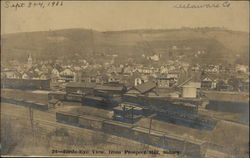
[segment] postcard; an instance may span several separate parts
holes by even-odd
[[[103,0],[99,1],[54,1],[50,0],[22,1],[2,0],[1,6],[1,155],[5,157],[19,156],[60,157],[141,157],[194,158],[249,158],[249,1],[107,1]]]

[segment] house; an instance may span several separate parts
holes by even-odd
[[[249,92],[249,78],[245,79],[240,83],[240,90],[245,92]]]
[[[51,72],[51,73],[53,76],[54,77],[59,77],[60,75],[60,73],[58,69],[57,68],[53,68]]]
[[[248,66],[244,65],[241,65],[237,64],[235,68],[236,71],[239,72],[245,73],[248,72],[248,68],[249,70]]]
[[[133,68],[129,66],[123,68],[123,72],[124,74],[128,74],[129,75],[130,74],[131,75],[133,71]]]
[[[164,66],[161,66],[160,71],[161,74],[167,74],[168,72],[168,68]]]
[[[149,76],[147,75],[141,75],[141,78],[143,82],[144,83],[149,81]]]
[[[4,74],[6,78],[21,78],[21,76],[18,72],[14,71],[8,71],[4,72]]]
[[[153,56],[149,56],[148,59],[155,61],[159,61],[161,56],[159,55],[161,54],[154,54]]]
[[[23,73],[22,75],[22,79],[29,79],[30,77],[27,73]]]
[[[182,97],[185,98],[197,98],[197,89],[200,88],[201,88],[201,84],[200,82],[196,82],[192,81],[192,78],[190,78],[179,85],[177,86],[182,88]]]
[[[82,73],[79,71],[75,71],[74,76],[74,80],[73,78],[74,82],[80,82],[82,78]]]
[[[75,71],[74,73],[70,68],[67,68],[61,72],[60,73],[60,79],[66,81],[66,82],[71,81],[73,81],[75,75]]]
[[[41,70],[43,73],[49,73],[49,69],[46,65],[42,65]]]
[[[156,78],[156,83],[158,88],[166,88],[170,87],[170,83],[172,78],[162,77],[158,77],[160,78]]]
[[[204,89],[215,89],[217,84],[216,79],[215,79],[210,76],[204,76],[202,79],[201,84],[201,88]]]
[[[123,67],[117,67],[115,70],[116,73],[121,74],[123,73]]]
[[[45,80],[50,78],[51,77],[47,74],[43,73],[44,74],[41,74],[39,78],[42,80]]]
[[[52,82],[55,83],[57,82],[60,76],[60,74],[59,70],[58,70],[55,68],[53,68],[51,72],[51,73],[50,77]]]
[[[28,75],[31,77],[29,78],[36,79],[40,79],[40,74],[34,71],[32,73],[31,71]],[[46,78],[41,78],[44,79],[48,79]]]
[[[108,82],[111,83],[119,83],[119,79],[117,77],[111,76],[108,78]]]
[[[73,78],[75,73],[69,68],[66,68],[66,69],[61,72],[60,71],[60,76],[69,76]]]
[[[172,78],[177,79],[179,76],[179,74],[175,72],[174,72],[167,74],[168,79],[169,78]]]
[[[104,84],[102,83],[106,82],[107,78],[106,80],[105,76],[99,75],[98,74],[95,78],[95,82],[100,84]]]
[[[140,78],[135,78],[134,86],[135,86],[139,85],[143,83],[143,80]]]
[[[40,72],[42,71],[38,69],[40,68],[35,68],[34,71],[38,73],[39,72]]]

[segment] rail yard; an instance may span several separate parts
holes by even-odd
[[[82,101],[85,96],[77,97],[68,96],[67,93],[59,93],[48,91],[26,91],[14,89],[2,89],[2,93],[1,97],[2,103],[1,112],[2,120],[9,119],[16,125],[15,121],[26,123],[27,131],[30,135],[28,140],[36,139],[37,144],[41,138],[47,139],[48,134],[54,132],[59,129],[64,129],[70,137],[75,137],[74,139],[82,139],[91,134],[88,141],[84,141],[78,145],[74,146],[68,144],[67,149],[65,146],[66,136],[55,136],[50,138],[56,139],[56,144],[41,141],[40,148],[50,148],[51,152],[46,154],[51,155],[55,154],[55,150],[59,150],[58,154],[60,155],[60,150],[69,149],[69,145],[72,150],[67,151],[63,151],[63,153],[67,152],[71,155],[76,154],[80,155],[85,152],[96,151],[102,149],[100,155],[113,153],[118,155],[126,149],[128,153],[135,151],[146,151],[146,153],[141,152],[142,156],[159,154],[158,156],[166,156],[166,154],[170,157],[205,157],[220,153],[222,155],[226,156],[230,154],[242,154],[247,152],[247,149],[242,147],[247,143],[248,132],[249,128],[245,122],[236,121],[244,116],[244,114],[219,112],[198,108],[195,104],[185,105],[178,100],[169,100],[168,106],[164,106],[163,102],[145,101],[140,101],[130,100],[126,97],[121,98],[119,102],[113,100],[106,102],[100,97],[87,97],[88,101]],[[103,144],[103,147],[93,145],[92,142]],[[232,135],[238,132],[242,133],[237,137],[232,137]],[[95,99],[98,101],[89,103],[89,99]],[[118,142],[120,149],[114,147]],[[29,142],[30,147],[35,142]],[[186,114],[186,110],[193,110]],[[219,148],[213,149],[216,144]],[[187,107],[183,110],[182,105]],[[107,104],[115,104],[110,106]]]

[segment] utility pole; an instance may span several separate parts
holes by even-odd
[[[150,120],[149,129],[149,135],[151,132],[152,122],[152,118],[156,116],[156,114],[152,114],[154,115],[149,116]]]
[[[33,143],[36,144],[35,139],[35,133],[34,129],[33,116],[33,108],[32,110],[31,106],[29,106],[29,114],[31,126],[32,134],[33,139]]]
[[[149,133],[150,135],[152,122],[152,117],[151,116],[150,120]]]
[[[133,111],[131,111],[132,113],[132,123],[134,123],[134,108],[133,106],[131,110]]]

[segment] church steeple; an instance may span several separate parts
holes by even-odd
[[[32,67],[33,60],[32,59],[31,54],[29,54],[28,57],[28,61],[27,65],[30,67]]]

